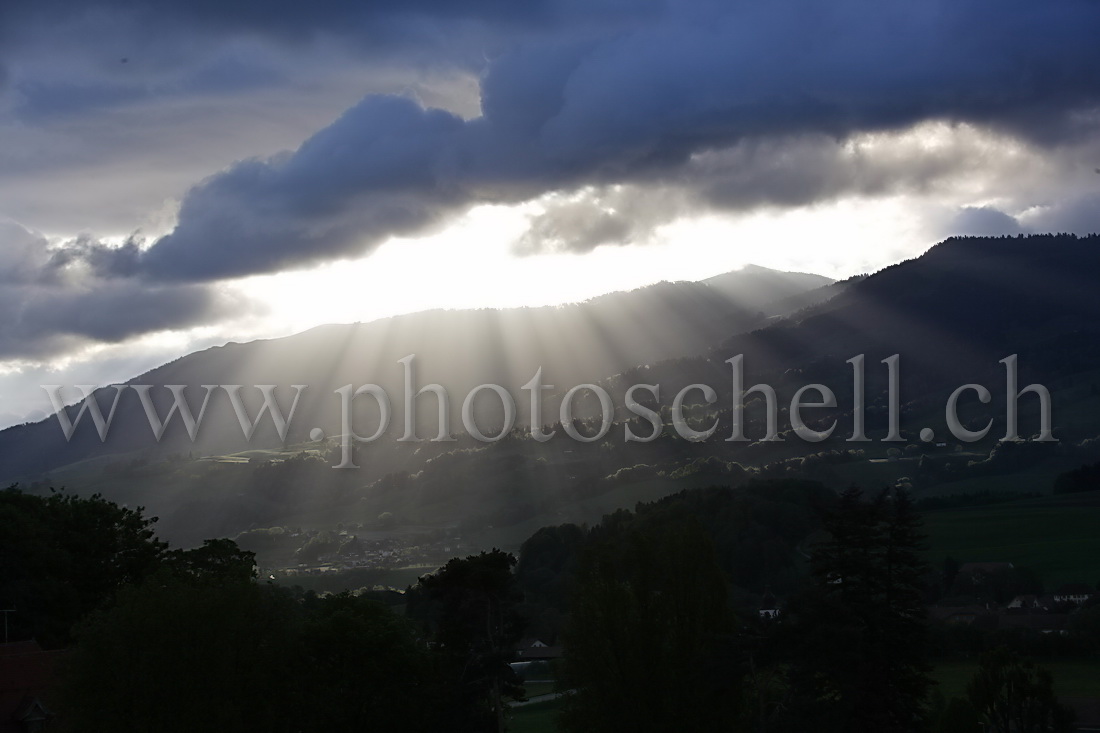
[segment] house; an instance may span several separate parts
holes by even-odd
[[[1073,583],[1060,586],[1053,594],[1055,603],[1072,603],[1076,605],[1082,605],[1098,593],[1095,589],[1083,583]]]
[[[1007,604],[1006,608],[1010,609],[1045,610],[1049,610],[1047,606],[1042,603],[1039,596],[1032,594],[1027,594],[1023,595],[1019,595],[1014,598]]]
[[[517,661],[528,661],[547,660],[560,658],[563,654],[560,646],[550,646],[537,639],[525,639],[518,644],[515,651]]]
[[[34,641],[12,643],[0,644],[0,733],[27,733],[33,731],[49,730],[54,713],[50,703],[56,668],[65,651],[45,651]]]
[[[776,619],[779,615],[779,607],[775,596],[769,592],[765,592],[761,600],[761,604],[759,610],[759,617],[765,619]]]

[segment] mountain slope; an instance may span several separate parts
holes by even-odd
[[[825,291],[835,297],[737,336],[738,312],[722,306],[711,286],[669,284],[563,309],[422,314],[375,324],[323,327],[291,338],[209,350],[171,363],[137,380],[152,384],[255,383],[290,384],[310,382],[316,402],[301,405],[292,442],[316,424],[331,433],[334,384],[379,382],[390,392],[395,415],[389,436],[357,450],[358,471],[333,471],[334,455],[311,459],[306,449],[332,450],[332,443],[296,445],[286,452],[254,451],[228,459],[143,462],[159,452],[192,450],[178,424],[172,440],[155,447],[141,413],[103,448],[88,424],[74,444],[91,461],[70,469],[58,469],[74,455],[47,452],[66,448],[53,421],[0,435],[5,462],[54,466],[36,490],[63,483],[81,492],[101,491],[116,501],[142,504],[161,517],[160,531],[181,545],[263,527],[333,527],[351,522],[371,527],[383,513],[406,526],[455,527],[484,546],[504,546],[545,523],[596,521],[603,513],[685,488],[743,481],[750,476],[805,476],[838,488],[854,483],[873,488],[905,481],[921,492],[1048,490],[1055,474],[1095,459],[1099,441],[1073,446],[1100,433],[1100,301],[1091,292],[1100,267],[1100,237],[1043,236],[1017,239],[952,239],[920,257]],[[518,434],[488,446],[463,437],[456,442],[397,442],[402,425],[400,371],[395,359],[415,351],[423,366],[415,382],[444,381],[451,393],[451,425],[456,427],[464,387],[500,378],[524,412],[527,395],[519,389],[540,359],[549,384],[544,422],[557,421],[555,394],[581,382],[600,381],[612,394],[619,420],[628,419],[623,393],[631,384],[660,384],[663,436],[651,443],[626,443],[622,423],[597,442],[583,445],[561,434],[542,444]],[[726,442],[731,422],[730,356],[745,355],[747,386],[763,380],[778,393],[780,431],[790,427],[786,406],[798,388],[816,381],[836,392],[837,408],[807,410],[806,418],[816,430],[837,419],[835,434],[825,443],[806,443],[787,433],[782,442]],[[1051,388],[1058,444],[996,444],[1004,429],[1004,369],[998,359],[1019,353],[1020,386],[1036,381]],[[961,416],[972,428],[994,419],[989,439],[965,445],[951,438],[943,424],[945,399],[955,387],[977,381],[994,393],[991,405],[965,399]],[[707,442],[676,439],[667,410],[678,390],[692,384],[710,384],[719,395],[714,406],[686,403],[699,428],[718,420],[718,432]],[[866,355],[867,443],[846,443],[852,424],[852,373],[847,358]],[[901,354],[900,443],[880,443],[887,429],[887,372],[878,360]],[[202,441],[225,454],[243,444],[239,428],[223,402]],[[435,436],[435,399],[423,398],[418,409],[421,437]],[[765,412],[759,401],[746,407],[746,435],[763,437]],[[1036,398],[1021,399],[1021,433],[1036,432]],[[668,359],[648,358],[712,338],[707,353]],[[139,459],[91,458],[129,447]],[[365,435],[373,416],[357,413],[355,425]],[[254,443],[277,445],[269,424]],[[928,426],[943,448],[917,437]],[[635,432],[648,435],[649,426],[635,418]],[[617,348],[597,348],[605,338]]]
[[[846,360],[865,354],[868,390],[872,400],[885,400],[885,369],[879,361],[899,353],[903,408],[912,411],[936,405],[941,421],[946,397],[953,389],[968,383],[984,383],[994,395],[989,412],[1004,416],[1005,367],[998,360],[1017,353],[1020,388],[1033,381],[1044,383],[1095,370],[1100,361],[1100,301],[1094,285],[1100,272],[1100,236],[1035,235],[1009,238],[953,238],[939,244],[919,258],[895,265],[848,285],[834,297],[764,328],[727,338],[705,356],[653,365],[644,379],[673,384],[708,383],[717,389],[721,405],[730,398],[730,367],[724,361],[738,354],[745,354],[746,386],[762,380],[779,391],[781,405],[801,385],[823,382],[836,392],[840,405],[833,411],[819,411],[822,423],[851,412],[852,369]],[[637,373],[622,376],[621,382],[637,381]]]
[[[599,381],[638,364],[704,353],[715,342],[764,323],[763,307],[779,298],[804,295],[830,281],[819,276],[749,268],[701,283],[665,282],[630,292],[605,295],[583,303],[552,307],[499,310],[429,311],[362,324],[322,326],[288,338],[217,347],[186,356],[130,381],[134,384],[150,384],[162,416],[170,406],[164,385],[185,384],[197,414],[203,393],[200,385],[246,385],[242,393],[254,416],[259,407],[257,384],[282,385],[277,394],[288,408],[293,394],[290,385],[307,385],[288,439],[292,442],[306,441],[312,427],[320,427],[330,435],[340,430],[339,403],[332,391],[346,384],[378,383],[386,389],[395,405],[395,424],[400,420],[404,373],[398,360],[415,353],[415,383],[441,383],[451,395],[451,430],[458,430],[461,399],[478,384],[500,384],[519,397],[521,387],[542,367],[544,384],[569,386]],[[252,441],[246,441],[224,394],[215,393],[197,443],[193,447],[177,418],[170,425],[159,445],[155,442],[136,394],[127,390],[120,399],[117,417],[105,446],[89,424],[82,424],[67,444],[55,419],[0,431],[0,478],[28,477],[98,455],[155,449],[162,454],[174,451],[227,452],[280,444],[269,420],[260,427]],[[435,408],[429,397],[418,401],[422,437],[435,435]],[[97,398],[107,412],[114,391],[100,390]],[[526,421],[530,409],[519,399],[520,422]]]
[[[783,303],[797,297],[809,297],[815,302],[821,301],[813,295],[821,288],[831,285],[833,281],[828,278],[814,274],[776,271],[754,265],[748,265],[741,269],[706,279],[703,283],[732,300],[765,304],[765,314],[769,316],[784,315],[798,308],[782,307]]]

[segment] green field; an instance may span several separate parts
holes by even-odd
[[[1004,504],[930,512],[925,515],[925,529],[929,538],[928,559],[935,564],[950,556],[961,562],[1004,561],[1035,570],[1048,588],[1067,582],[1082,582],[1094,585],[1100,578],[1100,491],[1020,500]]]
[[[1048,661],[1038,660],[1036,664],[1052,671],[1056,695],[1063,698],[1100,698],[1100,660],[1060,660]],[[510,733],[554,733],[557,729],[555,722],[560,706],[560,699],[512,709],[507,729]],[[938,663],[933,669],[932,676],[945,700],[966,696],[966,686],[978,667],[977,660],[957,660]]]
[[[1050,670],[1054,681],[1055,692],[1059,697],[1078,698],[1100,698],[1100,660],[1057,660],[1049,661],[1037,660],[1037,665]],[[966,697],[966,686],[978,667],[977,660],[961,660],[937,664],[931,675],[946,700],[956,697]]]
[[[402,590],[408,586],[415,585],[421,576],[437,569],[436,565],[390,569],[374,568],[359,568],[343,571],[336,571],[314,575],[302,575],[284,576],[277,579],[278,584],[290,587],[299,586],[306,591],[339,593],[348,590],[354,590],[365,587],[370,588],[377,586]]]

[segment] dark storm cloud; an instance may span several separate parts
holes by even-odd
[[[0,291],[0,309],[7,315],[0,327],[0,358],[22,357],[39,358],[51,356],[81,343],[91,342],[115,342],[146,333],[194,325],[216,317],[225,317],[227,304],[215,292],[198,285],[149,287],[130,280],[90,289],[19,288]]]
[[[522,3],[511,0],[388,0],[356,3],[345,0],[243,0],[228,2],[217,0],[152,0],[140,3],[124,0],[7,0],[0,5],[0,57],[39,44],[53,45],[52,59],[64,63],[64,57],[82,56],[82,65],[120,72],[123,66],[172,75],[216,52],[226,40],[250,39],[305,62],[318,45],[338,46],[372,60],[400,60],[425,69],[443,67],[483,68],[485,57],[532,36],[585,32],[592,27],[617,28],[652,14],[660,5],[656,0],[530,0]],[[256,77],[237,82],[266,83],[269,69],[250,68],[246,58],[241,65],[225,69],[229,76],[253,73]],[[208,78],[214,87],[224,83],[223,75]],[[103,89],[104,95],[119,94],[119,89]],[[29,94],[49,91],[31,86]],[[140,82],[129,91],[141,91]],[[36,110],[31,99],[27,111]]]
[[[209,32],[265,34],[294,41],[323,31],[359,35],[372,30],[390,29],[389,37],[397,35],[400,28],[407,27],[410,18],[426,17],[438,21],[469,19],[494,21],[523,20],[540,17],[551,4],[540,0],[526,3],[516,3],[509,0],[479,0],[457,3],[450,0],[388,0],[360,3],[343,0],[316,0],[306,3],[295,0],[238,0],[231,2],[216,0],[151,0],[138,4],[125,0],[98,0],[91,2],[76,0],[9,0],[0,7],[0,20],[12,28],[43,21],[56,23],[59,19],[98,14],[116,18],[134,18],[151,26],[175,25]],[[387,37],[378,37],[376,42],[385,42]]]
[[[287,79],[280,69],[266,65],[259,59],[222,58],[196,63],[182,74],[160,78],[145,74],[128,75],[123,73],[91,80],[54,79],[25,81],[17,84],[18,98],[12,111],[22,122],[32,124],[45,123],[92,111],[124,106],[151,99],[168,100],[196,94],[223,95],[263,86],[273,86]]]
[[[211,97],[258,89],[282,89],[317,83],[353,64],[438,70],[461,69],[474,74],[485,64],[485,55],[514,33],[540,33],[541,3],[453,2],[189,2],[156,0],[139,4],[124,0],[35,0],[7,0],[0,4],[0,69],[10,65],[14,70],[6,95],[12,116],[27,124],[56,123],[98,111],[125,108],[145,102]]]
[[[480,71],[482,117],[466,119],[398,97],[370,95],[295,151],[270,158],[245,160],[193,187],[183,199],[177,228],[145,251],[104,252],[93,246],[72,250],[95,271],[156,281],[205,281],[273,271],[367,252],[390,236],[422,234],[475,203],[513,203],[561,191],[596,191],[597,201],[558,201],[536,220],[517,250],[575,249],[645,236],[644,228],[691,207],[737,210],[799,206],[843,195],[918,191],[962,169],[964,162],[918,152],[896,160],[850,150],[845,144],[858,133],[901,130],[925,120],[962,121],[1006,131],[1035,145],[1062,146],[1095,130],[1100,91],[1100,5],[1093,0],[909,2],[875,1],[740,3],[694,0],[666,4],[556,0],[533,2],[416,0],[412,2],[156,2],[44,0],[2,4],[0,29],[27,28],[56,39],[85,38],[89,27],[103,31],[95,42],[106,47],[91,78],[23,80],[16,109],[27,119],[71,116],[89,108],[202,89],[222,91],[283,82],[287,59],[308,58],[318,39],[425,68],[460,67]],[[625,198],[608,206],[606,191],[617,185],[669,192],[671,202],[638,219]],[[262,38],[268,45],[229,56],[211,38]]]
[[[247,160],[193,188],[184,199],[175,231],[160,240],[141,258],[142,271],[157,279],[201,279],[272,271],[313,260],[354,254],[362,250],[361,242],[421,230],[470,199],[457,179],[454,188],[448,185],[449,170],[458,171],[455,137],[466,129],[462,119],[440,110],[424,110],[410,100],[373,95],[305,143],[295,154],[265,161]]]
[[[550,39],[494,58],[482,80],[483,117],[466,120],[398,98],[369,97],[293,153],[268,160],[248,160],[194,187],[183,201],[178,228],[143,255],[140,270],[153,279],[207,280],[263,272],[368,251],[391,235],[421,233],[452,213],[479,202],[514,202],[555,190],[674,179],[700,157],[748,141],[790,140],[803,136],[829,136],[839,143],[859,132],[901,129],[923,120],[973,121],[1052,145],[1051,130],[1079,131],[1076,114],[1100,102],[1100,47],[1093,31],[1100,26],[1100,3],[1066,0],[1050,3],[970,1],[947,3],[850,2],[819,4],[785,2],[760,5],[690,2],[673,5],[656,22],[627,24],[616,32]],[[717,179],[702,194],[716,204],[732,208],[803,203],[854,190],[890,188],[890,170],[854,168],[832,151],[784,158],[780,148],[749,161],[733,178]],[[585,246],[614,232],[614,216],[593,222],[581,239]],[[802,160],[813,165],[798,175]]]
[[[123,258],[132,258],[132,243],[116,249],[90,240],[81,240],[61,249],[50,247],[45,239],[13,223],[0,220],[0,314],[0,358],[46,358],[88,342],[115,342],[144,333],[191,326],[216,318],[240,314],[247,305],[225,295],[213,286],[198,284],[158,285],[131,278],[100,278],[88,265],[107,271],[121,269]]]

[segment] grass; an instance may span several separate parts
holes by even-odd
[[[1076,468],[1086,461],[1078,457],[1053,456],[1027,469],[1010,473],[975,477],[942,483],[914,493],[915,498],[976,493],[984,491],[991,491],[1003,493],[1034,493],[1045,494],[1051,491],[1055,480],[1059,474]]]
[[[1057,660],[1049,662],[1037,660],[1037,665],[1049,669],[1053,675],[1055,693],[1060,697],[1100,699],[1100,660]],[[937,665],[933,671],[932,675],[945,699],[949,700],[953,697],[965,697],[967,684],[978,668],[977,660],[945,661]]]
[[[554,733],[558,730],[556,722],[559,711],[560,700],[549,701],[513,708],[509,714],[509,720],[507,726],[508,733]]]
[[[374,568],[359,568],[343,571],[336,571],[313,575],[296,575],[277,578],[278,584],[290,587],[299,586],[308,591],[337,593],[358,588],[380,586],[398,589],[403,589],[416,583],[420,576],[435,570],[437,566],[430,566],[398,568],[394,569]]]
[[[926,513],[925,528],[929,538],[929,560],[937,564],[949,556],[961,562],[1004,561],[1035,570],[1048,588],[1067,582],[1095,584],[1100,577],[1100,491],[1080,494],[1058,495],[988,506],[979,506]]]
[[[1057,660],[1049,662],[1038,660],[1037,664],[1050,670],[1053,676],[1055,692],[1059,697],[1095,699],[1100,698],[1100,660]],[[507,728],[510,733],[553,733],[557,732],[556,717],[560,708],[560,699],[513,708]],[[932,676],[945,700],[966,695],[966,686],[978,667],[977,660],[954,660],[938,663],[933,670]],[[532,694],[529,686],[528,695]]]

